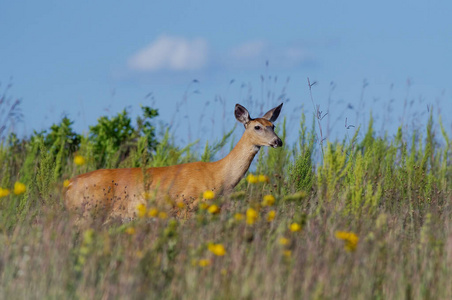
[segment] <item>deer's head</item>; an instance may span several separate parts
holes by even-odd
[[[281,103],[280,105],[270,110],[266,113],[260,118],[252,119],[249,114],[248,110],[240,104],[236,104],[235,109],[235,116],[238,121],[245,125],[245,133],[247,137],[254,145],[258,147],[263,146],[270,146],[274,148],[279,147],[283,144],[281,140],[274,131],[274,126],[273,122],[277,119],[280,113],[283,104]]]

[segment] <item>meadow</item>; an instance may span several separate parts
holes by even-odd
[[[278,149],[260,149],[253,168],[229,196],[206,194],[207,199],[189,219],[175,219],[149,201],[147,206],[137,207],[139,218],[128,223],[98,224],[85,228],[74,227],[70,214],[64,207],[62,195],[67,179],[85,172],[102,168],[163,166],[199,160],[209,161],[218,156],[218,151],[232,148],[231,130],[219,142],[207,144],[203,152],[195,151],[192,143],[182,148],[173,143],[171,131],[158,135],[153,121],[159,111],[143,106],[141,114],[134,123],[126,110],[112,117],[101,117],[85,136],[72,130],[73,122],[67,118],[47,130],[22,140],[12,133],[1,143],[0,151],[0,297],[6,299],[400,299],[452,299],[452,275],[451,140],[439,118],[431,112],[426,128],[408,131],[401,125],[394,136],[377,134],[371,119],[367,128],[356,128],[353,135],[334,141],[320,139],[320,115],[309,125],[303,113],[294,131],[298,132],[297,142]],[[281,118],[277,125],[278,134],[284,141],[288,130],[286,121]]]

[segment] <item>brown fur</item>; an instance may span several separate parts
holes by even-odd
[[[186,206],[188,211],[194,210],[204,191],[211,190],[218,194],[229,193],[243,177],[261,146],[280,147],[282,143],[273,130],[273,124],[267,119],[276,119],[282,104],[280,106],[271,110],[263,117],[267,118],[250,119],[248,115],[238,117],[236,108],[236,118],[244,124],[246,129],[242,137],[230,153],[224,158],[215,162],[197,162],[170,166],[145,169],[139,168],[115,169],[102,169],[79,175],[71,180],[65,194],[65,204],[69,210],[79,212],[81,218],[92,218],[104,221],[118,218],[122,220],[135,218],[138,204],[147,204],[147,200],[155,201],[155,205],[159,207],[169,206],[173,214],[177,214],[176,203],[182,201]],[[276,110],[276,117],[271,113]],[[257,125],[260,129],[256,130]]]

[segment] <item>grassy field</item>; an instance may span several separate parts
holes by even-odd
[[[73,176],[102,167],[138,167],[161,166],[197,160],[211,160],[219,149],[227,147],[228,136],[197,155],[190,145],[182,149],[173,145],[169,132],[157,141],[151,120],[158,112],[143,107],[143,115],[133,127],[126,112],[110,119],[100,119],[87,136],[77,135],[71,128],[72,122],[66,118],[47,132],[37,133],[27,140],[21,140],[12,135],[1,145],[0,152],[0,297],[4,299],[323,299],[452,299],[452,271],[451,184],[452,172],[450,139],[441,125],[434,126],[434,117],[420,132],[405,132],[400,128],[395,137],[377,136],[371,121],[368,128],[342,141],[323,141],[320,148],[315,126],[307,126],[302,116],[297,144],[279,149],[262,149],[258,156],[255,171],[240,183],[233,194],[223,197],[216,196],[201,205],[191,219],[183,220],[170,218],[166,212],[154,207],[151,199],[146,207],[137,208],[141,217],[129,223],[79,229],[73,226],[62,200],[63,181]],[[284,139],[286,122],[279,122],[279,136]]]

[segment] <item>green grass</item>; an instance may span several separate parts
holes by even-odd
[[[342,142],[325,140],[322,152],[315,137],[315,128],[309,129],[301,117],[298,145],[275,149],[262,149],[257,158],[256,173],[269,176],[270,182],[252,184],[243,179],[231,195],[210,200],[208,204],[216,204],[222,208],[220,214],[211,214],[202,208],[189,220],[153,217],[145,217],[126,224],[115,224],[80,230],[73,226],[62,202],[62,180],[100,167],[159,166],[203,159],[208,161],[218,149],[227,145],[227,136],[212,146],[207,145],[203,154],[193,152],[190,145],[182,149],[174,146],[168,132],[161,141],[150,148],[147,137],[155,137],[151,134],[134,136],[134,140],[108,140],[98,133],[94,138],[74,134],[67,120],[54,129],[55,136],[49,138],[43,133],[23,141],[11,139],[0,148],[0,186],[12,190],[15,181],[25,182],[28,190],[19,196],[13,193],[0,199],[0,296],[5,299],[173,299],[452,299],[452,260],[451,185],[452,172],[450,139],[440,123],[440,135],[435,131],[433,116],[422,132],[405,132],[400,128],[395,138],[376,136],[371,122],[362,140],[355,136]],[[346,249],[346,243],[336,237],[336,231],[353,232],[359,239],[355,250]],[[246,218],[239,220],[237,213],[245,215],[248,208],[257,209],[259,217],[255,223],[248,224]],[[226,254],[218,257],[208,249],[211,243],[224,245]],[[272,207],[261,207],[263,195],[272,194],[277,199]],[[85,165],[77,166],[73,163],[74,151],[88,159]],[[287,124],[281,121],[279,135],[284,138]],[[295,222],[303,229],[293,233],[288,227]],[[267,221],[268,212],[277,211],[273,221]],[[127,114],[121,113],[121,123],[127,123]]]

